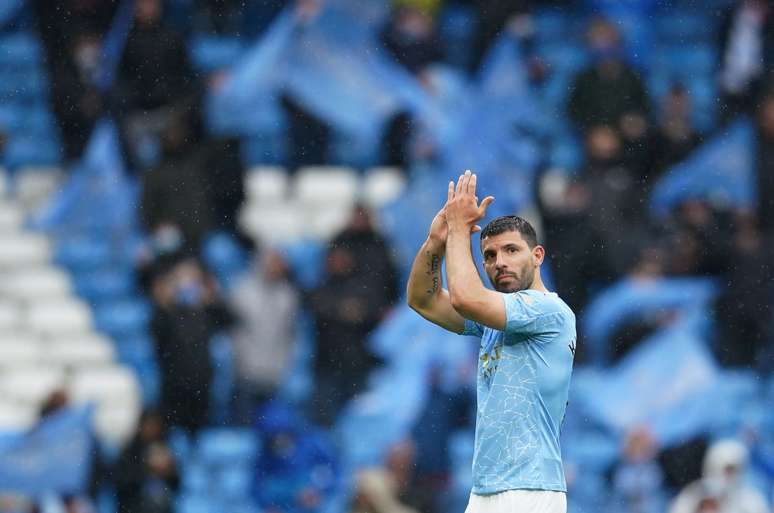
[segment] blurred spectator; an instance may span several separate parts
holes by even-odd
[[[341,479],[340,468],[333,446],[322,430],[308,424],[285,404],[278,401],[271,401],[256,416],[255,426],[259,434],[262,448],[256,466],[254,494],[261,509],[267,513],[308,513],[321,511],[326,503],[337,490]]]
[[[53,68],[52,79],[53,84],[52,93],[53,108],[57,118],[64,147],[64,156],[66,160],[73,161],[81,156],[96,122],[102,114],[102,96],[95,86],[95,77],[98,69],[102,42],[100,36],[95,32],[83,31],[73,37],[69,44],[69,53],[61,59],[51,64]]]
[[[493,43],[506,26],[523,27],[519,32],[522,36],[529,36],[533,33],[532,22],[530,15],[534,0],[475,0],[477,18],[476,37],[473,52],[473,58],[474,70],[480,66],[482,60]]]
[[[757,111],[757,197],[757,213],[767,252],[770,257],[774,254],[774,87],[764,97]]]
[[[647,207],[647,197],[643,197],[638,182],[638,175],[625,162],[623,152],[623,142],[619,134],[611,125],[598,125],[589,128],[586,137],[586,147],[587,161],[583,173],[585,185],[591,193],[589,213],[593,225],[600,235],[603,246],[598,251],[602,250],[609,272],[609,278],[619,277],[629,270],[636,260],[646,235],[643,221]]]
[[[368,468],[360,471],[356,478],[356,488],[350,513],[416,513],[420,511],[406,504],[406,496],[412,495],[413,473],[413,466],[415,451],[414,444],[410,441],[404,441],[390,448],[385,465],[381,467]]]
[[[661,469],[655,458],[656,454],[656,442],[649,431],[644,428],[634,430],[627,435],[623,450],[622,460],[617,463],[612,471],[612,484],[615,509],[622,512],[631,513],[658,513],[664,511],[663,476]]]
[[[644,85],[638,74],[624,62],[623,46],[619,33],[614,25],[606,20],[599,18],[591,23],[588,34],[588,43],[594,64],[576,74],[570,89],[570,95],[568,103],[568,115],[580,130],[585,131],[595,126],[606,125],[619,129],[627,140],[638,140],[645,134],[647,129],[648,99]]]
[[[543,224],[545,244],[557,290],[560,295],[575,312],[580,312],[588,300],[592,282],[604,279],[605,264],[604,257],[600,252],[603,247],[599,232],[591,221],[590,214],[592,197],[589,189],[582,181],[570,179],[558,173],[549,173],[542,178],[538,196]],[[583,344],[578,344],[581,351],[575,356],[581,358]]]
[[[739,113],[751,113],[761,87],[774,67],[774,14],[770,0],[741,0],[726,13],[721,32],[720,57],[721,61],[720,80],[720,87],[723,98],[721,116],[724,120],[729,120]]]
[[[205,272],[201,265],[194,259],[187,259],[175,264],[165,273],[160,274],[154,279],[153,288],[154,312],[151,324],[161,373],[161,413],[167,424],[183,427],[194,433],[208,422],[212,365],[210,353],[210,340],[216,332],[226,327],[230,321],[230,314],[221,302],[214,278]]]
[[[324,425],[330,425],[346,401],[361,389],[367,375],[378,360],[367,349],[366,340],[367,336],[398,298],[397,276],[388,245],[372,224],[370,213],[363,207],[357,206],[346,228],[331,241],[327,259],[327,276],[322,285],[309,294],[309,306],[315,317],[317,344],[315,363],[315,389],[312,404],[312,418]]]
[[[398,1],[395,5],[392,15],[381,36],[384,45],[397,61],[408,69],[411,73],[420,74],[428,65],[441,61],[443,57],[442,49],[436,30],[434,17],[437,6],[437,2]]]
[[[691,199],[682,203],[674,212],[671,220],[662,230],[665,242],[671,248],[667,264],[667,274],[676,275],[720,275],[726,273],[729,267],[729,256],[733,238],[732,234],[733,224],[732,213],[715,208],[707,202],[700,199]]]
[[[765,513],[769,511],[762,493],[742,483],[747,465],[748,452],[744,445],[734,440],[722,440],[710,446],[704,459],[703,474],[700,480],[689,485],[676,497],[669,509],[670,513]]]
[[[287,149],[286,166],[292,172],[303,166],[328,164],[330,157],[330,148],[332,136],[330,126],[313,114],[308,111],[287,94],[283,94],[281,100],[281,104],[287,123]]]
[[[178,230],[181,240],[181,246],[194,250],[198,248],[205,235],[215,227],[214,208],[207,176],[211,172],[208,146],[202,143],[202,129],[196,121],[198,117],[179,114],[170,118],[168,124],[162,133],[163,161],[160,166],[147,171],[142,177],[142,189],[140,203],[140,217],[145,230],[152,234],[165,227],[171,226]]]
[[[166,428],[164,420],[158,412],[147,411],[142,414],[137,432],[132,440],[122,453],[113,471],[116,481],[117,507],[118,513],[169,513],[173,511],[174,499],[179,487],[179,478],[176,461],[166,439]]]
[[[235,316],[235,323],[232,330],[233,337],[236,378],[235,403],[235,418],[241,424],[251,423],[257,406],[274,395],[276,390],[287,376],[287,371],[293,355],[296,324],[299,306],[299,293],[290,279],[288,265],[280,253],[268,249],[256,258],[251,269],[234,288],[228,301]]]
[[[752,367],[758,362],[765,365],[762,359],[769,354],[766,346],[771,344],[771,328],[772,316],[771,301],[772,265],[763,250],[763,242],[753,217],[739,215],[732,243],[730,259],[730,268],[723,282],[723,287],[716,306],[716,312],[718,328],[716,350],[717,359],[722,365],[748,368]]]
[[[185,43],[180,35],[162,26],[162,0],[137,0],[135,4],[135,19],[126,41],[124,51],[119,66],[117,81],[112,92],[112,103],[117,117],[130,169],[135,170],[144,166],[150,157],[146,156],[148,141],[160,131],[174,106],[180,109],[190,108],[191,103],[197,103],[194,74],[189,65]]]
[[[162,26],[163,4],[161,0],[136,0],[135,5],[135,20],[127,39],[119,70],[119,105],[122,112],[133,113],[139,111],[150,111],[170,104],[192,91],[194,77],[189,65],[185,43],[179,34],[171,31]]]
[[[651,153],[651,158],[646,170],[644,170],[643,181],[646,191],[650,191],[665,170],[685,159],[700,144],[700,136],[693,128],[691,120],[691,99],[685,88],[679,84],[675,84],[663,100],[660,125],[654,130],[648,145]]]

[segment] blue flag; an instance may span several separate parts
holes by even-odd
[[[673,208],[683,201],[691,199],[703,199],[719,205],[740,208],[752,208],[756,202],[754,147],[755,140],[753,126],[748,119],[740,119],[729,126],[725,131],[706,143],[696,151],[685,161],[675,166],[656,184],[651,199],[651,207],[656,216],[664,216]]]
[[[92,407],[70,408],[53,414],[25,435],[18,438],[11,445],[4,445],[0,451],[0,489],[36,496],[47,493],[76,494],[85,492],[88,486],[91,471],[92,453],[94,440],[91,428]]]
[[[668,446],[688,439],[711,428],[716,418],[716,409],[712,407],[712,401],[720,380],[720,375],[705,343],[689,330],[680,328],[661,332],[644,341],[613,369],[585,376],[577,381],[573,395],[581,402],[588,414],[620,436],[639,426],[648,426],[662,446]]]

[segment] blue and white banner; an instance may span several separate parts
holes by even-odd
[[[91,472],[92,456],[94,441],[91,426],[93,407],[70,408],[53,414],[23,436],[18,437],[13,443],[3,446],[0,450],[0,491],[10,491],[35,496],[39,496],[47,493],[74,494],[85,492],[88,486]]]
[[[682,202],[691,199],[702,199],[721,206],[740,208],[752,208],[756,202],[755,181],[755,138],[752,123],[746,119],[740,119],[731,124],[725,131],[706,143],[692,154],[687,160],[675,166],[656,184],[651,199],[651,207],[656,216],[664,216],[673,208]]]

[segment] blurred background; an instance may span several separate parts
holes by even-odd
[[[470,489],[477,340],[448,334],[411,312],[402,301],[408,268],[445,196],[446,183],[467,168],[477,172],[482,193],[496,196],[489,217],[516,212],[533,222],[548,252],[543,274],[578,316],[579,344],[562,440],[571,512],[770,513],[774,479],[774,285],[774,6],[767,0],[63,0],[2,0],[0,9],[0,513],[86,513],[435,513],[464,511]]]

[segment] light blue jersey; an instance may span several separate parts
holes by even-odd
[[[502,294],[506,312],[506,328],[504,332],[485,327],[469,320],[465,322],[465,335],[481,336],[477,383],[477,415],[473,464],[473,494],[488,494],[519,489],[566,491],[560,448],[560,429],[566,407],[576,341],[575,315],[557,294],[528,289],[516,293]]]

